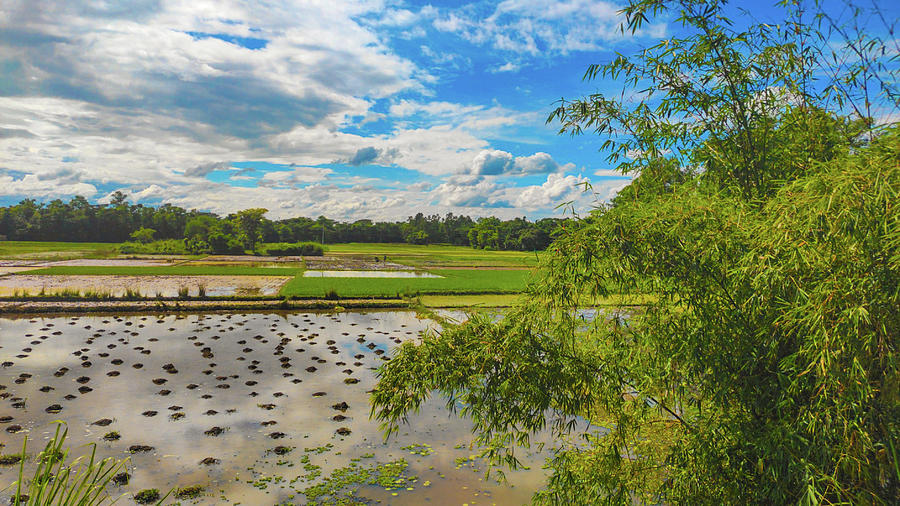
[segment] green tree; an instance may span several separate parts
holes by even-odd
[[[135,241],[141,243],[146,244],[152,242],[154,238],[156,231],[150,228],[140,228],[130,234],[130,238]]]
[[[237,212],[233,220],[238,231],[238,239],[243,245],[245,249],[251,250],[255,249],[257,242],[261,241],[262,223],[264,214],[269,210],[262,208],[252,208]]]
[[[585,434],[581,444],[564,444],[548,462],[552,475],[537,501],[558,504],[873,504],[896,504],[900,499],[900,341],[900,127],[875,128],[868,104],[851,106],[860,88],[874,83],[896,83],[896,67],[872,65],[884,45],[873,39],[845,39],[867,81],[817,80],[831,68],[816,67],[815,56],[834,47],[834,40],[804,23],[804,6],[785,3],[787,25],[756,23],[738,30],[719,1],[632,1],[625,10],[629,28],[636,31],[654,15],[675,14],[684,31],[631,57],[622,56],[605,66],[591,66],[585,78],[618,77],[645,90],[638,104],[598,94],[563,104],[552,115],[565,132],[597,131],[620,171],[639,171],[640,177],[616,201],[562,227],[527,292],[527,300],[498,321],[475,314],[464,324],[404,345],[382,368],[372,410],[389,434],[436,391],[448,397],[448,407],[461,406],[493,463],[516,466],[515,445],[527,446],[533,434],[548,429],[560,442],[569,440],[581,417],[604,429]],[[622,301],[594,318],[579,309],[601,297]],[[648,297],[640,312],[628,307],[620,295],[641,291]],[[896,106],[896,96],[885,91],[881,103]]]

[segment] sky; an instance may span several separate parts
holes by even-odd
[[[4,0],[0,5],[0,204],[7,205],[28,197],[43,201],[81,195],[94,202],[107,202],[114,190],[126,193],[133,204],[170,204],[224,214],[249,207],[266,207],[270,218],[323,215],[333,219],[397,220],[416,213],[537,218],[562,215],[561,203],[570,202],[579,213],[609,199],[631,179],[615,172],[598,151],[602,138],[558,135],[558,125],[544,123],[557,101],[611,88],[615,83],[581,81],[587,66],[653,43],[672,29],[665,19],[657,20],[635,36],[619,32],[621,4],[588,0],[511,0],[487,2],[372,0]]]

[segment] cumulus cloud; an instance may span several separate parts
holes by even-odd
[[[498,150],[481,150],[474,158],[465,173],[476,175],[500,175],[548,173],[574,169],[574,164],[559,165],[548,153],[538,152],[529,156],[515,157],[509,152]]]
[[[496,175],[503,174],[510,171],[514,166],[513,155],[507,152],[498,150],[483,150],[474,158],[468,172],[477,175]]]
[[[580,193],[582,188],[578,186],[590,181],[582,176],[555,174],[549,174],[546,181],[541,186],[532,186],[522,189],[518,192],[518,196],[515,201],[516,206],[528,209],[533,209],[541,207],[545,207],[557,204],[564,200],[563,196],[572,196],[573,194]]]
[[[452,207],[509,207],[509,203],[503,199],[501,194],[497,191],[499,187],[494,183],[484,180],[479,180],[473,184],[461,184],[453,182],[442,183],[430,192],[441,205]]]
[[[378,156],[379,152],[375,147],[368,147],[359,149],[356,153],[348,162],[351,165],[357,166],[370,163],[376,160]]]

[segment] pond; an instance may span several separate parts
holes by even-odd
[[[442,278],[442,276],[437,275],[426,272],[416,271],[386,270],[379,271],[365,270],[308,270],[303,273],[303,277],[338,277],[361,278]]]
[[[129,457],[130,484],[112,489],[113,494],[133,494],[141,489],[204,486],[204,495],[194,502],[201,504],[301,504],[316,496],[311,488],[329,477],[354,475],[394,462],[396,484],[390,491],[381,486],[361,485],[356,496],[393,504],[524,504],[546,479],[540,465],[547,454],[522,454],[532,469],[506,473],[510,483],[502,485],[484,478],[485,463],[470,446],[470,423],[447,413],[444,399],[432,399],[393,437],[385,443],[377,423],[369,419],[368,393],[377,384],[374,371],[400,342],[418,338],[433,322],[418,319],[414,313],[385,311],[364,313],[303,313],[98,316],[0,319],[0,441],[4,455],[18,452],[27,434],[32,454],[52,435],[54,419],[66,420],[69,430],[68,444],[78,456],[86,443],[96,443],[99,456]],[[16,467],[0,467],[0,489],[15,481]],[[9,490],[0,493],[0,501],[7,501]]]

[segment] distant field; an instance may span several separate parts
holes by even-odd
[[[30,275],[76,275],[80,276],[101,275],[144,276],[208,276],[212,275],[219,276],[293,276],[302,273],[303,269],[297,268],[280,268],[225,265],[176,265],[155,267],[149,266],[58,266],[26,271]]]
[[[521,296],[517,293],[511,294],[474,294],[452,295],[424,295],[419,297],[419,301],[425,306],[435,308],[456,308],[481,307],[505,307],[512,306]]]
[[[0,241],[0,257],[31,258],[82,258],[88,257],[92,258],[105,257],[117,254],[116,247],[119,243],[97,243],[63,242],[21,241]]]
[[[165,276],[294,276],[277,292],[280,297],[392,297],[398,295],[423,295],[425,304],[434,307],[508,306],[524,288],[537,259],[534,252],[486,251],[467,247],[442,245],[376,244],[328,244],[327,256],[367,258],[377,256],[382,259],[387,255],[388,261],[413,266],[441,276],[441,278],[329,278],[303,277],[303,263],[295,263],[279,268],[251,261],[220,263],[197,261],[172,265],[147,266],[143,265],[61,265],[26,271],[28,275],[65,276],[128,276],[142,277]],[[0,243],[0,257],[57,259],[110,257],[116,255],[115,243],[79,243],[6,241]]]
[[[389,261],[425,268],[446,266],[473,267],[531,267],[537,265],[537,255],[533,252],[507,251],[487,251],[464,246],[436,245],[414,245],[399,243],[349,243],[345,244],[327,244],[326,255],[369,255],[383,257],[387,255]]]
[[[530,273],[526,270],[504,270],[432,269],[428,271],[443,278],[318,278],[297,276],[282,287],[279,295],[303,297],[322,297],[332,290],[340,297],[394,296],[398,294],[454,294],[477,293],[517,293],[524,289]]]

